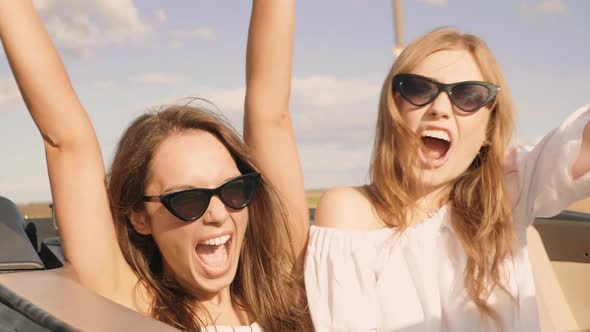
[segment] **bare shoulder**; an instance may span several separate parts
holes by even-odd
[[[376,216],[373,208],[368,196],[367,196],[363,187],[337,187],[331,189],[324,193],[320,199],[315,216],[315,225],[322,227],[357,230],[367,230],[384,227]]]

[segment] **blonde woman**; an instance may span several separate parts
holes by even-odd
[[[362,187],[346,187],[331,189],[323,196],[316,211],[316,225],[311,227],[305,266],[306,291],[314,325],[317,331],[474,331],[484,329],[515,331],[538,331],[539,327],[534,281],[527,251],[526,230],[536,217],[555,215],[577,199],[590,195],[590,179],[586,174],[590,168],[590,106],[582,107],[532,148],[509,147],[513,126],[514,111],[508,87],[498,64],[484,42],[476,36],[444,27],[423,36],[406,48],[393,65],[384,82],[381,94],[373,154],[370,167],[371,183]],[[298,171],[299,165],[275,160],[275,168],[284,174],[284,182],[290,181],[290,173]],[[282,119],[289,120],[288,114],[276,110],[274,120],[259,121],[256,128],[273,128]],[[303,197],[304,193],[295,180],[289,188]],[[274,141],[283,139],[279,130],[265,146],[272,146]]]
[[[72,87],[64,67],[30,0],[0,0],[0,36],[23,97],[44,141],[54,205],[65,256],[84,286],[117,303],[183,330],[194,331],[306,331],[311,329],[303,288],[300,264],[308,222],[306,218],[295,218],[284,211],[293,207],[292,199],[276,193],[271,183],[276,175],[265,171],[264,154],[251,153],[231,127],[201,106],[170,106],[140,116],[132,122],[120,140],[107,182],[101,152],[92,126]],[[253,51],[263,48],[249,59],[249,79],[257,83],[247,88],[250,105],[274,108],[288,107],[294,1],[254,0],[251,38]]]
[[[358,188],[335,188],[326,193],[319,204],[316,216],[317,227],[311,229],[305,275],[308,298],[315,327],[320,331],[392,331],[471,331],[489,328],[513,331],[539,331],[534,282],[527,250],[526,229],[536,217],[555,215],[576,200],[590,195],[590,178],[585,175],[590,168],[590,107],[586,106],[573,113],[561,126],[548,134],[534,148],[508,147],[513,128],[514,111],[508,86],[494,57],[480,38],[447,28],[433,31],[414,42],[396,59],[382,87],[375,141],[370,171],[371,184]]]

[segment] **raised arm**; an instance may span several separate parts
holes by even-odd
[[[247,59],[247,89],[245,107],[244,132],[245,140],[252,150],[255,158],[278,191],[286,205],[289,216],[290,227],[295,240],[295,247],[298,253],[302,253],[305,247],[309,225],[309,219],[302,172],[289,111],[294,31],[294,0],[254,0],[248,40]]]
[[[590,179],[587,175],[590,168],[590,105],[585,105],[567,117],[558,128],[554,129],[533,146],[519,146],[509,152],[506,162],[506,180],[513,205],[514,220],[522,227],[530,225],[536,217],[548,217],[556,215],[575,202],[590,196]]]
[[[101,153],[95,133],[90,121],[73,89],[62,62],[30,0],[0,0],[0,36],[13,72],[26,105],[40,132],[44,141],[51,188],[59,231],[65,256],[75,269],[84,285],[109,298],[115,283],[114,278],[117,269],[126,266],[116,239],[106,188],[104,167]]]

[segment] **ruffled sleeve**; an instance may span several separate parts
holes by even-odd
[[[574,202],[584,198],[590,196],[590,177],[587,173],[574,181],[571,171],[572,166],[580,151],[583,131],[586,125],[590,120],[590,105],[586,105],[569,116],[559,127],[548,134],[538,143],[531,147],[517,147],[508,155],[506,180],[513,206],[513,215],[518,226],[523,229],[532,223],[536,217],[549,217],[558,214]]]
[[[375,287],[376,279],[374,268],[376,257],[375,241],[365,237],[363,233],[311,226],[305,269],[305,281],[310,311],[317,331],[372,331],[380,328],[380,310]],[[366,236],[374,236],[376,233],[367,233]]]

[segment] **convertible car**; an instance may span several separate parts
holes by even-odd
[[[74,272],[65,261],[53,219],[24,219],[16,205],[7,198],[0,197],[0,332],[9,331],[178,331],[171,327],[112,302],[86,289],[79,284]],[[529,248],[538,295],[539,312],[543,331],[590,331],[590,214],[565,211],[559,215],[549,219],[537,219],[528,232]],[[313,221],[314,209],[309,211]]]

